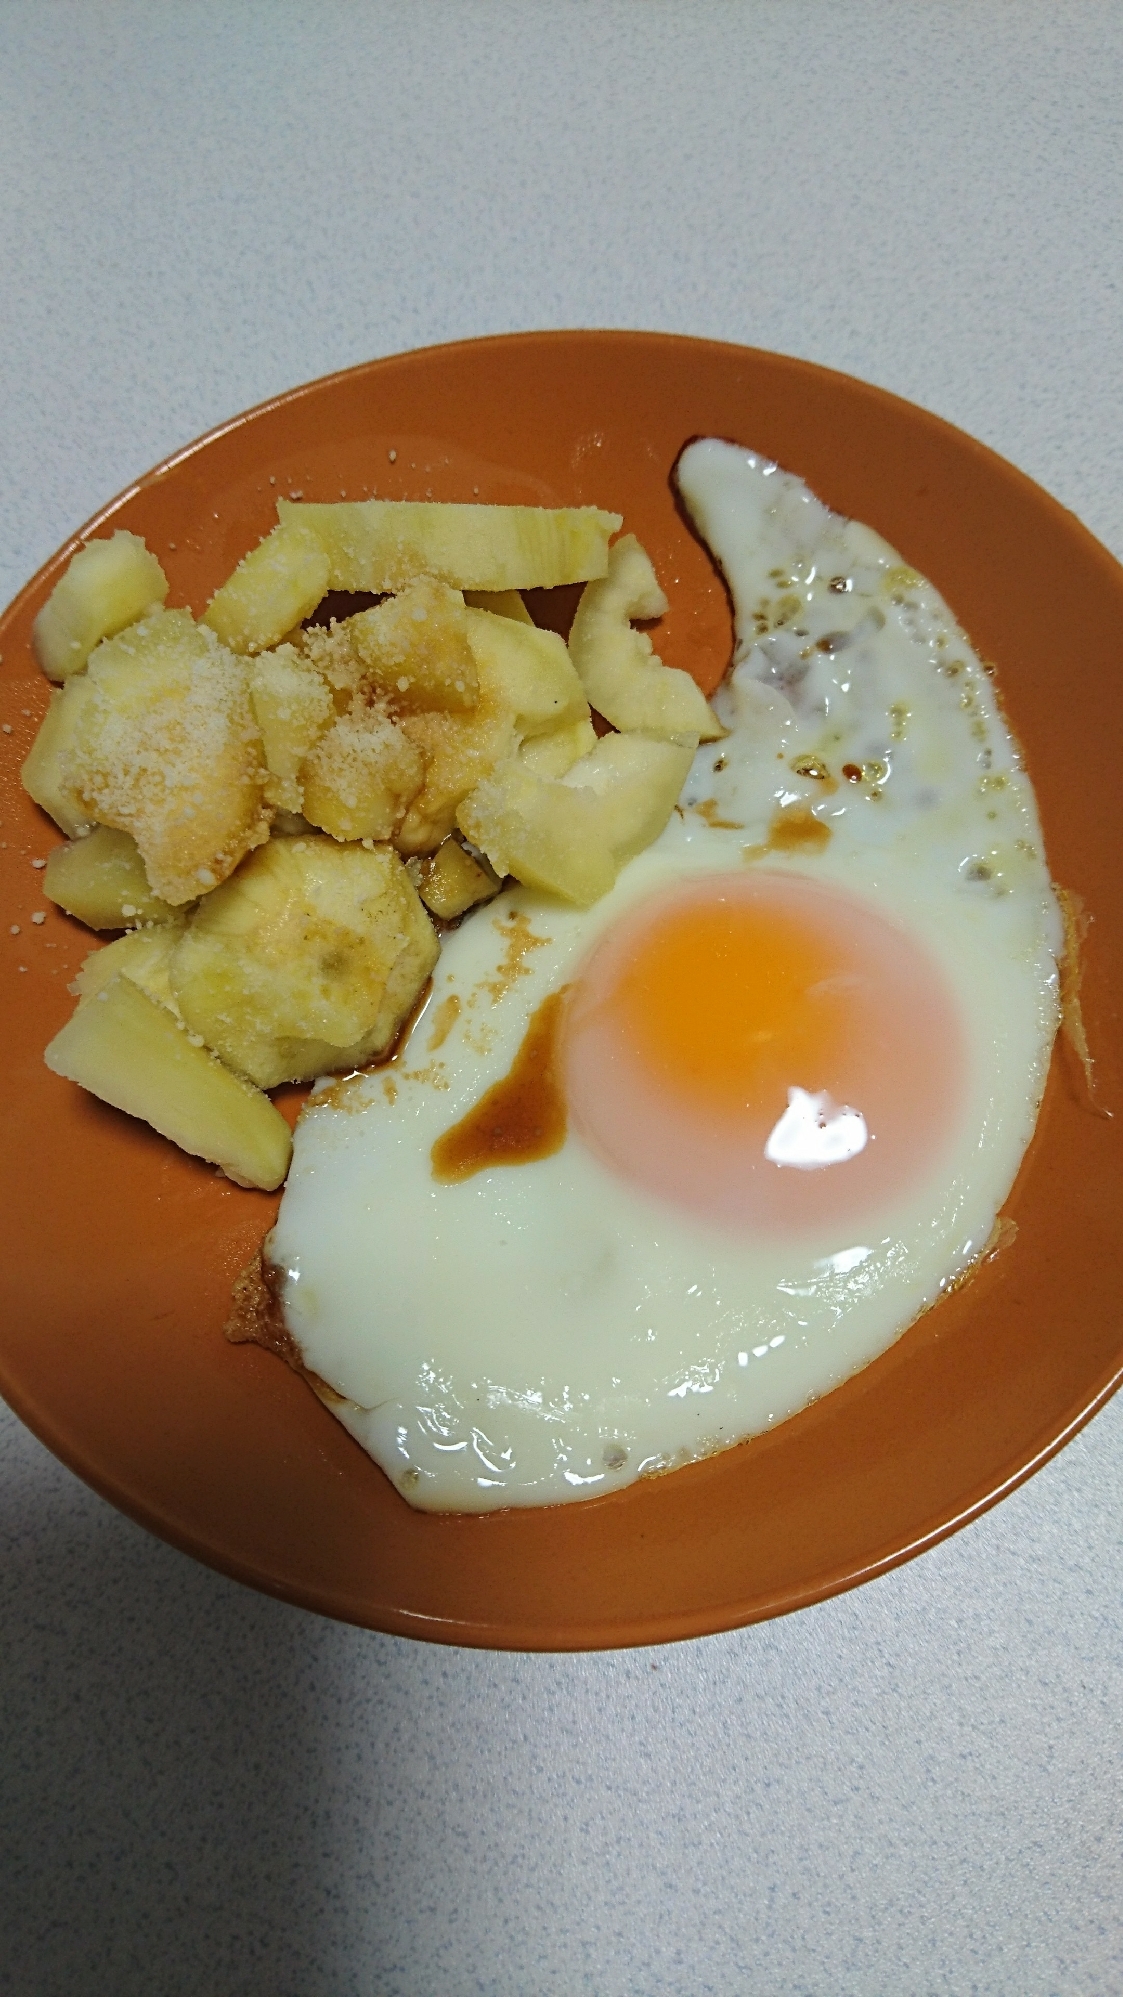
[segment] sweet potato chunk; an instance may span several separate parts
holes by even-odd
[[[99,825],[85,837],[54,849],[48,857],[43,879],[44,895],[94,930],[121,928],[137,922],[166,922],[173,916],[173,907],[152,892],[136,843],[129,833]]]
[[[76,1082],[101,1099],[145,1121],[185,1150],[215,1163],[236,1183],[271,1190],[284,1180],[291,1155],[291,1136],[285,1120],[264,1094],[230,1072],[204,1047],[194,1043],[169,1010],[146,995],[128,976],[117,975],[93,997],[83,1003],[46,1049],[45,1063],[54,1072]]]
[[[98,647],[88,666],[89,695],[78,717],[72,759],[75,782],[90,819],[133,834],[152,889],[167,902],[181,906],[228,877],[247,850],[268,837],[269,821],[262,804],[264,769],[260,734],[251,708],[248,666],[224,648],[209,629],[195,626],[187,610],[162,611]]]
[[[276,644],[315,609],[329,587],[329,559],[318,537],[296,518],[275,529],[240,562],[236,570],[211,600],[203,620],[231,650],[238,653],[255,653]]]
[[[303,794],[300,773],[305,760],[335,720],[336,710],[331,690],[317,669],[291,645],[284,645],[255,659],[250,684],[253,709],[262,737],[267,773],[264,784],[265,800],[282,812],[302,813]]]
[[[418,892],[426,907],[441,920],[450,921],[462,915],[471,907],[494,896],[502,884],[486,863],[477,859],[453,836],[443,842],[435,854],[421,861],[410,861],[411,869],[417,868]]]
[[[403,854],[424,854],[434,851],[455,827],[457,807],[464,796],[516,748],[518,737],[509,711],[491,690],[484,689],[477,709],[470,714],[429,713],[402,717],[401,730],[421,754],[425,777],[395,834],[395,844]]]
[[[95,646],[104,638],[113,636],[165,601],[170,586],[160,564],[139,536],[119,529],[111,537],[91,540],[78,550],[34,622],[32,642],[39,663],[47,677],[59,682],[82,670]]]
[[[424,780],[424,763],[418,749],[380,706],[366,706],[360,695],[347,715],[338,718],[319,740],[302,767],[303,813],[307,820],[340,841],[369,838],[381,841],[390,839]]]
[[[89,826],[91,814],[76,785],[74,753],[80,719],[92,693],[89,679],[84,675],[70,679],[63,689],[52,693],[46,714],[22,768],[21,779],[26,791],[70,838],[74,838]]]
[[[388,1050],[439,954],[436,936],[400,859],[389,847],[338,846],[329,838],[276,839],[252,854],[235,877],[204,899],[171,957],[171,986],[187,1025],[235,1069],[263,1088],[360,1066]]]
[[[165,1007],[178,1019],[181,1015],[169,982],[169,967],[172,953],[185,929],[186,917],[176,914],[172,920],[153,929],[137,930],[89,954],[85,959],[71,988],[85,1002],[95,997],[120,974],[126,976],[150,998]]]
[[[296,520],[312,529],[330,560],[330,589],[397,592],[419,576],[430,576],[455,588],[494,592],[578,582],[606,574],[608,537],[621,526],[621,517],[592,507],[568,509],[368,500],[325,504],[278,501],[281,528]]]
[[[423,578],[379,605],[332,625],[328,631],[310,629],[303,637],[304,648],[321,673],[338,689],[374,688],[402,712],[422,712],[437,709],[460,712],[474,709],[478,696],[478,676],[469,637],[463,595],[441,583]]]
[[[650,844],[667,823],[692,760],[693,748],[633,735],[609,735],[560,779],[543,778],[530,771],[519,756],[504,763],[463,801],[457,814],[461,831],[484,853],[498,873],[511,873],[524,883],[586,906],[608,891],[625,861]]]
[[[649,635],[632,629],[631,619],[660,617],[668,606],[648,556],[633,535],[622,536],[610,550],[606,577],[588,584],[581,597],[570,634],[570,653],[591,705],[620,731],[639,731],[680,742],[717,739],[725,733],[693,679],[685,672],[665,666],[655,653]]]
[[[516,750],[522,740],[588,720],[588,706],[562,640],[554,634],[488,612],[467,611],[469,637],[480,683],[477,707],[468,714],[440,712],[402,715],[400,726],[423,756],[425,779],[395,835],[395,843],[406,853],[432,852],[455,827],[457,807],[470,791]]]

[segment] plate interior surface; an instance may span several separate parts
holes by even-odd
[[[271,1355],[223,1339],[231,1283],[270,1226],[277,1200],[241,1189],[46,1071],[41,1051],[74,1005],[66,987],[90,947],[89,933],[44,902],[36,868],[60,835],[21,792],[19,769],[49,698],[30,651],[30,623],[79,541],[75,536],[25,589],[0,622],[0,878],[3,884],[0,973],[7,1069],[0,1154],[6,1237],[0,1329],[0,1390],[37,1435],[109,1500],[181,1548],[248,1583],[327,1614],[415,1637],[521,1649],[615,1646],[708,1633],[797,1608],[887,1569],[966,1522],[1043,1462],[1113,1391],[1123,1370],[1117,1267],[1123,1172],[1121,805],[1123,573],[1073,516],[990,451],[927,413],[850,378],[763,352],[655,334],[578,332],[496,338],[389,358],[309,385],[245,415],[187,449],[107,506],[82,534],[126,527],[146,538],[171,578],[170,602],[196,611],[273,521],[277,494],[596,504],[619,511],[650,552],[671,601],[658,649],[712,689],[731,656],[731,618],[723,587],[675,505],[667,475],[687,438],[713,432],[753,446],[803,477],[830,506],[871,523],[938,586],[988,662],[1037,789],[1053,878],[1078,898],[1083,918],[1080,995],[1096,1076],[1094,1101],[1070,1049],[1058,1043],[1037,1133],[1005,1211],[1018,1228],[1012,1243],[851,1381],[776,1430],[703,1463],[591,1503],[466,1518],[415,1514],[299,1380]]]

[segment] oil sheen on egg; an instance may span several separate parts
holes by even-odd
[[[986,673],[936,592],[870,529],[832,514],[795,478],[741,447],[703,439],[679,459],[679,490],[731,586],[738,647],[717,704],[730,735],[698,752],[678,814],[603,900],[583,912],[518,887],[474,915],[446,940],[425,1010],[395,1063],[326,1090],[304,1111],[270,1255],[281,1272],[285,1316],[309,1366],[343,1397],[334,1410],[412,1504],[432,1510],[478,1510],[589,1498],[712,1453],[783,1420],[872,1360],[984,1249],[1033,1130],[1056,1023],[1060,930],[1032,794]],[[520,1048],[540,1088],[528,1098],[549,1155],[511,1165],[456,1149],[467,1118],[519,1063]]]

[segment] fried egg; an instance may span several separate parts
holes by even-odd
[[[799,480],[748,450],[710,438],[688,446],[676,469],[681,495],[731,587],[738,643],[716,705],[729,735],[699,750],[672,822],[592,909],[578,910],[516,885],[446,938],[425,1008],[395,1061],[315,1094],[297,1126],[293,1166],[270,1244],[288,1327],[341,1420],[415,1507],[475,1511],[589,1498],[703,1457],[773,1427],[874,1359],[984,1251],[1033,1130],[1056,1025],[1059,924],[1032,792],[985,670],[938,594],[869,528],[830,513]]]

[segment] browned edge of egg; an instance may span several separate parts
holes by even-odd
[[[940,1298],[945,1297],[971,1284],[983,1268],[1013,1244],[1018,1232],[1017,1222],[1010,1216],[1000,1213],[995,1218],[990,1233],[980,1252],[941,1287]],[[911,1322],[915,1323],[934,1306],[927,1305]]]
[[[1081,997],[1083,970],[1083,947],[1093,920],[1080,894],[1053,883],[1064,925],[1064,947],[1059,961],[1061,1018],[1060,1023],[1061,1040],[1074,1058],[1066,1061],[1066,1070],[1075,1085],[1078,1101],[1097,1115],[1108,1118],[1112,1113],[1103,1102],[1098,1091],[1095,1065],[1085,1027]]]
[[[345,1398],[305,1364],[300,1348],[287,1325],[279,1292],[284,1273],[269,1261],[264,1242],[236,1279],[232,1289],[232,1309],[224,1328],[225,1338],[232,1344],[253,1343],[281,1358],[304,1380],[328,1407],[341,1403]]]

